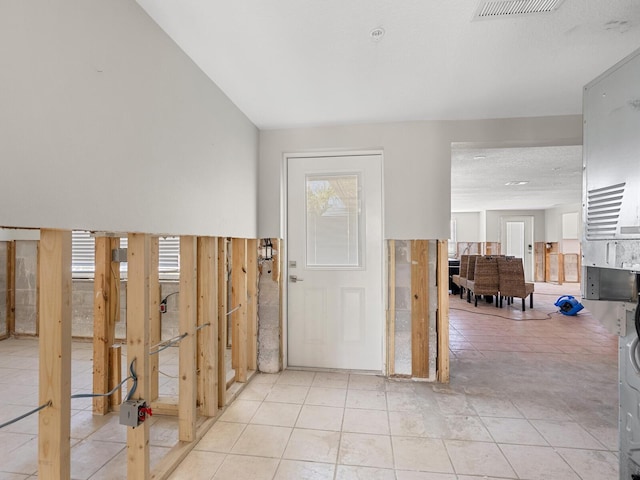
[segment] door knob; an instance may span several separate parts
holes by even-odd
[[[298,277],[297,275],[290,275],[289,278],[292,283],[297,283],[295,282],[303,281],[303,279]]]

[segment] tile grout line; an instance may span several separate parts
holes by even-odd
[[[340,453],[341,449],[344,430],[344,423],[346,414],[347,402],[349,394],[349,383],[351,378],[351,374],[349,374],[349,380],[347,383],[347,387],[345,391],[344,401],[342,407],[343,411],[341,424],[340,427],[340,433],[338,442],[338,446],[336,454],[336,458],[334,471],[333,480],[337,480],[338,470],[340,458]]]

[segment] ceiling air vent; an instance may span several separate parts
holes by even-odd
[[[480,19],[504,17],[540,13],[550,13],[558,9],[564,0],[505,0],[501,1],[490,1],[481,3],[475,17]]]
[[[586,236],[588,240],[592,240],[612,238],[615,236],[626,183],[621,183],[616,185],[590,190],[587,195]]]

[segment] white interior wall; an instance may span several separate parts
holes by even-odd
[[[563,238],[563,214],[577,214],[577,224],[575,227],[576,231],[575,233],[582,231],[582,220],[581,216],[582,208],[582,204],[568,204],[545,210],[545,219],[547,227],[544,241],[549,242],[561,242]]]
[[[481,212],[456,212],[451,214],[452,219],[456,220],[456,242],[485,242],[484,238],[482,234],[483,230],[484,230],[481,225]]]
[[[449,237],[450,206],[450,166],[452,142],[473,142],[490,146],[573,145],[582,144],[582,119],[580,115],[551,117],[460,121],[431,121],[290,129],[260,131],[258,232],[260,237],[278,237],[283,235],[281,209],[283,186],[283,154],[288,153],[369,149],[382,149],[384,153],[385,239],[445,239]]]
[[[562,238],[565,239],[577,240],[579,237],[579,231],[578,227],[579,223],[579,216],[578,212],[570,212],[562,214]]]
[[[486,242],[501,242],[501,218],[507,216],[534,216],[534,242],[541,242],[545,241],[545,210],[493,210],[486,212]]]
[[[132,0],[53,0],[45,2],[26,0],[0,2],[0,156],[2,163],[0,198],[0,225],[8,226],[252,237],[256,237],[258,129]]]

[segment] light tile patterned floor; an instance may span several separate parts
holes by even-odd
[[[585,312],[570,318],[554,313],[553,301],[562,294],[577,294],[576,285],[557,286],[536,284],[535,309],[521,313],[517,306],[500,309],[480,301],[477,308],[451,295],[451,384],[439,385],[370,376],[288,370],[278,375],[257,375],[172,475],[172,480],[318,479],[425,480],[616,480],[617,472],[617,338],[610,335]],[[88,400],[72,401],[72,479],[125,479],[125,431],[113,416],[93,417]],[[0,342],[0,423],[37,404],[37,341],[14,339]],[[31,417],[0,431],[0,480],[33,478],[37,469],[37,417]],[[91,388],[91,344],[74,342],[73,392],[85,392]],[[175,420],[157,416],[152,418],[152,462],[156,462],[177,439]],[[167,361],[165,371],[175,375],[175,359]],[[171,392],[173,380],[167,377],[163,389]]]
[[[451,385],[438,385],[361,375],[288,370],[278,375],[257,375],[170,479],[271,479],[472,480],[524,479],[529,480],[617,480],[617,337],[610,335],[585,311],[575,318],[557,314],[553,303],[561,294],[578,294],[577,285],[554,286],[537,284],[534,310],[519,311],[520,303],[500,309],[482,302],[476,307],[451,295]],[[203,469],[199,466],[210,453],[212,468]],[[221,455],[225,456],[218,468],[213,468]]]

